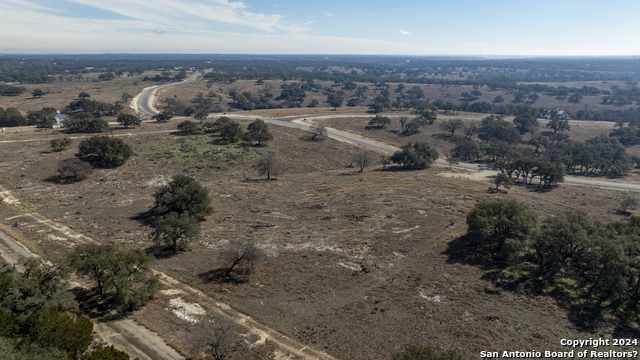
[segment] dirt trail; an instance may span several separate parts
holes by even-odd
[[[94,330],[102,340],[127,353],[134,358],[149,360],[181,360],[186,359],[167,344],[158,335],[130,319],[123,319],[107,322],[94,322]],[[39,257],[24,245],[3,232],[0,232],[0,256],[11,265],[17,264],[18,271],[23,270],[19,263],[30,257]],[[29,213],[24,215],[30,217],[58,231],[70,231],[71,229],[43,218],[38,214]],[[78,287],[85,288],[81,284],[74,282],[69,282],[72,289]],[[83,235],[74,233],[79,240]],[[9,193],[4,190],[2,195]],[[20,218],[15,216],[10,219]]]
[[[250,317],[235,310],[228,305],[213,299],[202,292],[163,273],[155,271],[160,277],[165,290],[173,290],[177,294],[185,294],[197,298],[198,303],[205,309],[239,325],[246,329],[246,333],[256,335],[259,339],[253,344],[261,344],[269,340],[288,353],[310,360],[335,359],[329,355],[308,347],[262,324]],[[129,318],[117,321],[96,325],[96,331],[99,331],[104,340],[140,359],[185,359],[170,347],[156,334],[141,326]],[[49,229],[51,237],[58,235],[70,245],[75,246],[82,244],[98,242],[64,225],[49,219],[35,212],[31,212],[16,198],[0,185],[0,197],[23,213],[6,219],[13,221],[19,219]],[[22,244],[0,232],[0,249],[8,261],[23,257],[28,253],[32,256],[36,256]],[[154,351],[161,357],[150,357],[146,355]]]

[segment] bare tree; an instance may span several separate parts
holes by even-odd
[[[390,156],[386,155],[382,155],[380,159],[380,162],[383,167],[383,170],[386,170],[386,167],[390,165],[392,161],[391,160]]]
[[[233,324],[230,321],[219,323],[203,331],[204,335],[204,343],[206,347],[204,352],[209,355],[215,360],[222,360],[230,358],[235,354],[243,349],[244,338],[239,335],[239,330],[234,328]]]
[[[632,210],[636,208],[638,204],[638,202],[635,198],[628,196],[626,196],[622,201],[620,205],[619,212],[623,213],[629,211],[627,210]]]
[[[273,174],[276,178],[279,176],[283,176],[285,172],[289,169],[289,166],[288,165],[284,163],[278,162],[275,167],[275,170]]]
[[[224,263],[228,264],[225,273],[225,277],[230,277],[232,272],[237,266],[244,265],[245,267],[246,273],[250,273],[254,266],[264,259],[264,252],[251,242],[232,242],[227,249],[223,250],[220,255]]]
[[[465,138],[470,139],[474,136],[478,129],[476,125],[472,123],[467,123],[463,128],[463,130],[465,134]]]
[[[318,124],[315,124],[311,125],[310,130],[312,134],[311,140],[315,140],[318,137],[326,137],[328,133],[327,129],[324,125]]]
[[[76,158],[71,158],[60,161],[58,167],[57,171],[60,177],[69,180],[79,181],[84,179],[90,174],[93,169],[93,167],[88,163]]]
[[[279,164],[274,153],[270,153],[260,158],[254,166],[258,171],[259,175],[267,175],[267,179],[270,180],[272,175],[277,176],[277,172]],[[282,172],[284,173],[284,169]]]
[[[452,165],[458,165],[459,163],[459,159],[455,157],[450,154],[447,154],[447,162],[448,162],[450,166],[450,170],[452,169]]]
[[[355,154],[352,158],[352,163],[354,163],[360,168],[360,172],[361,172],[367,167],[371,165],[375,162],[374,158],[369,153],[363,152],[361,153]]]

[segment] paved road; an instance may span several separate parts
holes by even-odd
[[[159,113],[155,108],[153,104],[155,99],[155,92],[159,89],[171,86],[179,85],[189,83],[195,81],[200,74],[194,74],[187,79],[181,82],[172,83],[168,84],[149,87],[144,89],[134,100],[137,104],[138,112],[153,116]]]
[[[309,131],[312,124],[311,120],[319,119],[372,116],[368,113],[353,113],[337,114],[318,114],[295,116],[275,119],[257,116],[236,115],[232,114],[225,114],[225,116],[241,119],[252,120],[257,118],[276,125],[291,127]],[[327,128],[329,137],[356,145],[359,145],[370,149],[386,153],[393,153],[399,149],[393,146],[384,144],[374,140],[365,138],[348,132],[331,128]],[[613,182],[565,177],[565,183],[571,184],[630,191],[640,191],[640,185],[634,184]],[[157,110],[152,106],[153,98],[153,94],[157,88],[175,85],[182,83],[174,83],[156,87],[147,88],[143,91],[138,102],[138,107],[143,111],[149,114],[157,115]],[[612,122],[586,120],[569,120],[570,124],[578,125],[596,125],[615,126]],[[483,170],[492,170],[485,165],[481,165],[461,162],[455,167],[478,171]],[[464,118],[481,119],[485,117],[480,115],[438,115],[438,118]],[[382,115],[393,117],[408,116],[405,114],[399,114],[391,113]],[[436,163],[444,165],[449,165],[444,159],[438,159]],[[538,119],[543,124],[550,120]],[[194,76],[185,81],[191,81],[195,80]],[[514,117],[507,117],[506,120],[512,120]],[[217,115],[213,117],[218,117],[221,115]]]
[[[342,114],[293,116],[284,118],[276,119],[252,116],[237,116],[230,114],[225,116],[241,119],[251,120],[259,118],[266,122],[278,125],[296,128],[308,131],[313,123],[309,120],[318,119],[323,119],[335,117],[362,116],[372,116],[369,114]],[[392,153],[400,149],[391,145],[388,145],[347,132],[331,128],[327,128],[329,137],[342,141],[361,146],[377,151],[385,153]],[[636,184],[623,183],[565,177],[565,183],[570,184],[629,191],[640,191],[640,185]],[[478,171],[487,170],[492,170],[492,168],[486,165],[461,162],[453,167]],[[593,121],[579,121],[580,124],[598,124],[603,122]],[[448,166],[447,160],[437,159],[436,163]]]

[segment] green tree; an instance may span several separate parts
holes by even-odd
[[[549,145],[549,141],[548,141],[547,137],[544,136],[539,134],[539,135],[532,136],[532,137],[528,142],[528,144],[535,146],[535,152],[538,153],[539,151],[540,146],[541,146],[545,147]]]
[[[512,179],[506,174],[502,173],[498,173],[494,179],[494,182],[496,186],[496,190],[498,190],[500,185],[502,186],[506,189],[510,188],[510,187],[513,183]]]
[[[536,274],[546,281],[553,281],[555,276],[565,270],[574,271],[578,258],[585,256],[584,252],[588,252],[591,245],[591,238],[595,236],[596,228],[588,217],[586,213],[578,211],[572,211],[559,216],[548,218],[543,221],[540,228],[532,238],[530,246],[532,262],[538,267]]]
[[[334,110],[337,110],[337,108],[342,106],[344,99],[342,96],[336,96],[338,95],[334,96],[330,99],[330,103],[331,107],[334,107]]]
[[[101,81],[110,81],[114,79],[115,79],[116,75],[113,73],[108,72],[110,73],[104,73],[98,76],[98,79]]]
[[[185,120],[177,125],[177,128],[181,133],[189,135],[198,134],[201,132],[201,128],[195,123],[188,120]]]
[[[539,122],[533,116],[529,114],[524,115],[520,115],[515,117],[513,121],[515,125],[517,130],[523,135],[527,133],[531,133],[532,138],[539,126]]]
[[[126,103],[127,101],[128,103],[128,100],[133,98],[134,97],[130,94],[126,92],[121,95],[121,97],[122,101]]]
[[[70,263],[78,275],[85,276],[96,282],[96,286],[102,295],[108,295],[113,298],[121,309],[127,311],[134,310],[142,306],[160,287],[159,276],[153,274],[152,267],[154,260],[153,256],[140,252],[128,252],[122,251],[111,245],[84,244],[77,247],[70,256]]]
[[[186,214],[194,218],[198,221],[203,221],[205,217],[213,212],[208,191],[193,178],[185,175],[176,175],[168,185],[160,187],[154,194],[155,202],[153,206],[150,210],[151,215],[155,217],[160,217],[173,212],[179,214]]]
[[[477,143],[472,140],[465,139],[456,145],[452,151],[453,157],[469,161],[473,161],[473,160],[477,161],[481,156],[481,152],[480,148]]]
[[[181,249],[185,249],[188,242],[197,237],[199,230],[198,222],[204,221],[206,215],[212,214],[213,210],[208,192],[193,178],[182,175],[176,175],[169,184],[158,189],[154,195],[155,203],[149,212],[154,218],[154,230],[151,236],[156,244],[168,244],[174,253]]]
[[[50,145],[53,151],[58,152],[64,150],[70,146],[72,142],[72,140],[68,138],[64,137],[66,138],[58,139],[54,139],[50,140]]]
[[[273,135],[269,133],[257,132],[248,132],[243,135],[243,136],[242,140],[251,143],[256,142],[256,146],[260,146],[264,142],[269,141],[273,139]]]
[[[368,126],[380,128],[384,129],[385,127],[391,123],[391,122],[390,118],[386,116],[382,116],[378,114],[369,121]]]
[[[479,127],[480,138],[486,141],[500,140],[511,144],[520,142],[521,138],[519,131],[515,128],[514,124],[503,119],[502,117],[492,115],[482,119],[480,129]]]
[[[39,89],[34,89],[32,92],[32,96],[35,97],[39,98],[45,95],[45,92],[43,90]]]
[[[92,96],[88,93],[86,92],[82,92],[78,95],[78,99],[79,98],[83,100],[90,97]]]
[[[208,118],[208,113],[204,111],[199,111],[201,112],[198,112],[194,115],[194,119],[199,120],[200,124],[201,123]]]
[[[234,143],[239,141],[243,136],[244,132],[242,126],[236,122],[231,120],[220,127],[220,135],[222,140],[230,143]]]
[[[511,199],[501,199],[492,201],[481,201],[475,204],[474,208],[468,213],[466,218],[467,228],[467,237],[486,253],[496,260],[507,262],[523,248],[525,239],[530,236],[537,224],[537,215],[526,205]]]
[[[79,316],[79,313],[74,313],[72,317],[68,312],[60,311],[52,309],[41,314],[35,330],[32,337],[39,343],[48,345],[66,352],[70,358],[76,358],[90,346],[93,340],[92,332],[94,324],[89,318]]]
[[[402,146],[401,150],[395,152],[390,158],[392,162],[400,165],[405,168],[424,168],[439,158],[439,154],[435,149],[431,148],[429,144],[425,142],[416,142],[414,143],[408,143]]]
[[[547,123],[546,127],[552,129],[556,134],[556,132],[569,131],[570,129],[569,121],[568,119],[564,119],[557,117],[556,117],[552,119]]]
[[[140,125],[140,120],[137,116],[128,114],[120,114],[117,118],[117,122],[121,125],[127,128],[131,126],[135,126]]]
[[[58,358],[59,351],[64,351],[67,358],[76,358],[80,354],[85,351],[92,341],[92,335],[93,323],[78,312],[78,305],[73,296],[67,289],[68,285],[69,270],[64,264],[44,261],[36,258],[29,258],[23,263],[24,271],[20,273],[13,268],[5,268],[0,273],[0,335],[20,339],[20,349],[29,349],[22,353],[30,353],[34,350],[41,349],[51,349],[52,357],[47,359]],[[34,357],[39,358],[37,353]]]
[[[504,97],[501,95],[497,95],[493,100],[494,103],[498,103],[503,102],[505,101]]]
[[[95,166],[102,167],[117,167],[123,165],[129,157],[133,155],[133,151],[129,145],[119,138],[112,138],[105,136],[95,136],[82,141],[79,145],[77,156],[83,160],[91,163]]]
[[[95,118],[92,113],[82,112],[76,114],[64,121],[64,127],[67,133],[100,133],[105,131],[109,129],[109,124],[106,120]]]
[[[547,161],[541,161],[537,163],[537,167],[534,171],[534,176],[538,176],[540,179],[539,187],[548,187],[564,181],[564,173],[562,165],[553,162]]]
[[[445,121],[440,124],[440,128],[444,131],[452,133],[451,134],[451,136],[453,136],[456,130],[463,127],[464,124],[462,120],[458,119],[451,119]]]
[[[256,119],[248,125],[247,130],[248,132],[261,133],[268,133],[268,125],[264,121],[260,119]]]
[[[81,360],[130,360],[130,356],[126,352],[118,350],[112,346],[106,347],[100,347],[96,349],[89,353],[84,354],[81,358]]]
[[[188,250],[188,243],[196,239],[199,234],[199,224],[198,220],[186,213],[179,214],[172,212],[157,218],[154,222],[154,230],[151,234],[153,241],[158,245],[167,245],[174,254],[179,250],[184,251]]]
[[[162,111],[158,114],[153,116],[152,119],[154,119],[158,121],[159,122],[165,122],[173,118],[173,113],[167,110],[163,110],[165,111]]]

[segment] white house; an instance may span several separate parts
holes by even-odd
[[[67,115],[59,113],[61,112],[59,111],[58,110],[54,118],[57,124],[52,126],[55,128],[65,127],[64,126],[64,122],[68,117]]]
[[[567,112],[566,112],[563,110],[558,109],[557,112],[557,117],[560,119],[565,119],[570,120],[570,114]],[[552,118],[550,113],[547,113],[543,115],[542,114],[541,118],[548,119]]]

